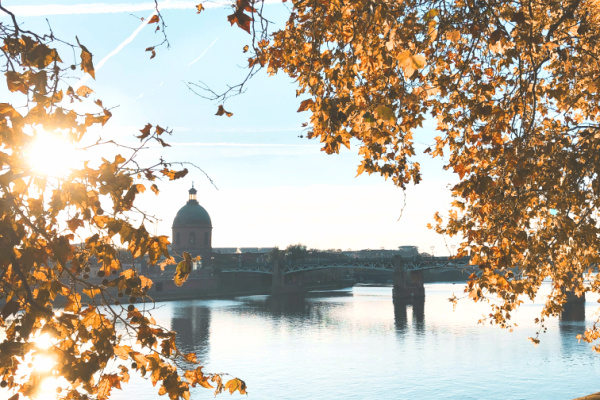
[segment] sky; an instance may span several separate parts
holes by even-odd
[[[80,81],[81,73],[67,79],[70,85],[85,84],[94,90],[92,97],[102,99],[104,105],[112,109],[113,117],[104,127],[101,136],[133,144],[133,135],[147,123],[158,124],[173,130],[169,148],[152,147],[141,157],[146,160],[162,158],[176,162],[189,162],[190,174],[180,181],[160,183],[160,196],[146,192],[141,199],[142,207],[161,221],[146,228],[153,233],[170,236],[173,217],[186,202],[192,181],[198,191],[198,200],[212,218],[214,247],[282,247],[298,243],[320,249],[392,249],[405,245],[413,245],[439,256],[448,255],[459,239],[442,237],[426,227],[436,211],[446,214],[451,199],[449,186],[457,177],[442,169],[444,161],[421,154],[426,147],[433,144],[436,134],[433,121],[427,121],[415,136],[417,156],[423,170],[423,183],[403,191],[376,175],[355,175],[360,160],[356,144],[336,155],[328,155],[321,151],[318,141],[302,138],[301,124],[307,121],[308,113],[296,113],[302,98],[296,98],[296,87],[293,80],[283,75],[269,77],[263,70],[249,82],[246,93],[226,101],[225,108],[235,114],[231,118],[214,116],[218,104],[193,94],[184,82],[204,82],[218,91],[243,79],[247,62],[242,50],[250,36],[237,27],[231,27],[226,18],[231,12],[229,7],[212,1],[199,16],[195,11],[195,1],[159,1],[171,48],[159,47],[152,61],[145,49],[163,41],[160,33],[140,21],[152,15],[154,3],[145,1],[124,2],[107,0],[101,3],[67,0],[4,0],[3,6],[14,12],[27,29],[48,32],[48,25],[57,37],[76,44],[76,37],[93,53],[97,79]],[[282,4],[272,1],[267,10],[276,27],[282,27],[288,12]],[[64,62],[78,64],[78,54],[62,50],[61,55]]]

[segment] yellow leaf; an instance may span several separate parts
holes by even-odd
[[[448,32],[448,39],[453,42],[457,42],[460,39],[461,35],[459,30],[455,30]]]
[[[99,296],[101,292],[100,289],[92,288],[86,288],[82,290],[84,294],[85,294],[91,298],[93,298],[98,295]]]
[[[225,384],[225,388],[227,388],[232,395],[234,391],[239,391],[241,395],[242,394],[247,394],[246,390],[246,386],[245,382],[237,378],[233,378],[235,379],[230,380]]]
[[[396,117],[393,110],[389,107],[384,105],[379,105],[375,110],[375,112],[379,117],[381,119],[388,122],[394,122],[396,121]]]
[[[424,67],[426,60],[423,55],[412,55],[410,51],[406,50],[399,55],[398,58],[399,65],[403,70],[405,74],[406,78],[410,78],[414,73],[415,71]]]
[[[191,271],[192,267],[192,260],[190,254],[186,252],[183,252],[183,261],[179,262],[176,268],[176,272],[174,277],[174,281],[177,286],[181,286],[187,279]]]
[[[68,295],[67,299],[67,303],[64,308],[65,311],[69,311],[74,313],[78,313],[80,311],[81,307],[81,296],[77,293],[72,292]]]
[[[88,98],[87,97],[94,91],[87,86],[83,85],[84,86],[81,86],[77,89],[76,94],[79,96]]]
[[[133,349],[129,346],[125,345],[123,346],[115,346],[114,349],[114,354],[120,358],[125,360],[129,358],[129,354],[132,350]]]

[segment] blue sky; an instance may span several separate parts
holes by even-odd
[[[265,72],[259,74],[250,82],[246,93],[228,101],[224,108],[235,113],[232,118],[214,116],[217,105],[194,95],[183,82],[201,80],[218,90],[238,81],[245,75],[246,56],[241,51],[250,36],[240,29],[230,26],[226,19],[231,9],[214,4],[200,15],[195,14],[193,1],[159,1],[172,48],[158,47],[156,59],[150,60],[145,48],[161,41],[162,37],[152,26],[143,27],[134,38],[97,70],[96,79],[85,82],[108,107],[115,107],[111,121],[106,125],[102,136],[127,141],[148,122],[174,129],[168,150],[154,147],[143,157],[161,157],[174,161],[189,161],[200,167],[211,177],[218,189],[212,186],[201,171],[192,168],[184,180],[161,184],[161,196],[145,195],[143,201],[145,209],[158,216],[162,222],[151,228],[155,233],[169,235],[172,219],[187,199],[187,190],[194,180],[200,202],[210,214],[213,222],[213,245],[232,247],[253,246],[266,247],[302,243],[314,248],[395,248],[401,245],[416,245],[427,252],[434,245],[436,255],[448,255],[443,238],[426,228],[436,210],[444,213],[450,201],[448,183],[456,178],[442,170],[442,161],[419,155],[425,182],[407,190],[403,217],[398,221],[405,200],[402,191],[376,175],[355,177],[359,159],[356,146],[332,157],[322,153],[318,142],[298,137],[309,114],[296,112],[301,99],[296,98],[294,82],[286,76],[267,77]],[[95,65],[118,48],[141,26],[140,18],[150,16],[153,2],[122,2],[106,1],[102,4],[71,1],[10,0],[2,2],[4,6],[15,11],[26,28],[47,30],[46,17],[56,36],[75,43],[75,35],[94,55]],[[436,133],[430,120],[415,136],[417,154],[432,143]],[[278,3],[269,5],[269,16],[278,23],[286,19],[286,9]],[[64,62],[77,62],[68,49],[61,53]],[[69,82],[73,86],[81,75],[74,75]],[[457,242],[447,238],[448,246]]]

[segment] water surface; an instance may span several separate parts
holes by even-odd
[[[533,321],[541,309],[539,304],[524,304],[515,317],[518,327],[512,332],[491,326],[478,325],[477,321],[489,308],[463,299],[454,311],[447,299],[454,293],[462,294],[462,284],[428,284],[424,303],[393,305],[390,287],[361,287],[302,298],[275,299],[268,296],[252,296],[226,300],[185,301],[161,303],[153,315],[160,323],[178,331],[178,347],[185,352],[195,351],[205,366],[205,371],[230,373],[246,381],[250,399],[329,399],[568,399],[600,391],[600,356],[592,352],[588,344],[576,342],[575,336],[592,323],[597,302],[589,296],[586,305],[586,321],[548,321],[548,332],[541,336],[541,345],[535,346],[526,339],[537,331]],[[115,393],[114,399],[161,399],[149,382],[133,378],[131,383]],[[212,391],[193,388],[193,399],[213,398]]]

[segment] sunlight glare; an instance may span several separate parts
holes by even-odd
[[[28,162],[32,169],[36,172],[43,175],[55,177],[65,177],[69,175],[70,171],[78,166],[77,152],[75,146],[69,142],[59,133],[52,134],[47,132],[40,128],[35,129],[36,134],[36,138],[27,150],[27,156]]]
[[[36,347],[40,349],[46,349],[50,348],[53,344],[51,336],[47,333],[42,333],[37,339],[36,337],[35,343]]]
[[[53,377],[48,377],[43,379],[39,386],[39,390],[35,398],[37,400],[56,400],[57,396],[56,388],[59,386],[57,378]]]
[[[54,358],[46,355],[39,355],[34,357],[33,368],[36,372],[50,372],[54,366],[55,366],[56,362]]]

